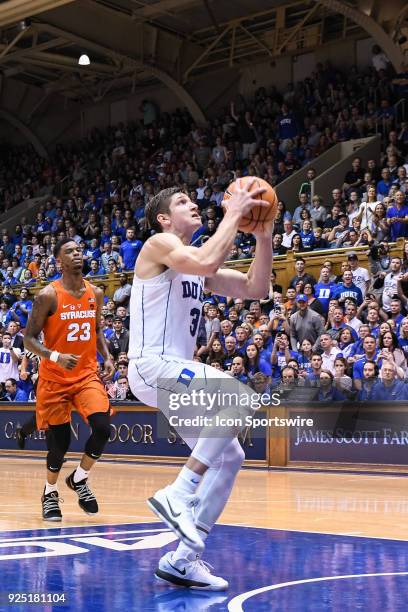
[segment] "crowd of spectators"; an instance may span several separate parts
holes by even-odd
[[[187,192],[202,213],[203,225],[192,239],[197,247],[214,234],[222,215],[221,201],[227,184],[245,174],[261,176],[274,186],[305,165],[308,179],[299,186],[298,202],[280,202],[273,237],[274,256],[320,249],[367,246],[371,269],[363,269],[352,255],[345,259],[340,277],[334,276],[329,259],[316,278],[305,270],[305,260],[298,256],[294,278],[285,292],[274,281],[269,296],[260,304],[207,296],[197,357],[259,386],[316,388],[319,397],[341,399],[369,392],[364,377],[371,364],[385,386],[385,370],[393,372],[393,385],[404,390],[407,323],[401,322],[406,314],[405,284],[408,280],[408,248],[402,262],[390,257],[388,242],[408,237],[407,172],[408,126],[398,119],[393,105],[401,95],[392,81],[388,65],[380,64],[361,73],[356,68],[344,71],[319,63],[313,75],[281,92],[274,87],[258,89],[250,101],[240,96],[205,127],[196,126],[185,108],[163,114],[145,100],[142,121],[93,130],[82,141],[57,146],[49,160],[39,158],[31,147],[4,147],[1,153],[0,202],[3,211],[34,195],[43,195],[46,200],[31,223],[24,216],[12,232],[0,230],[0,321],[3,338],[0,360],[0,381],[5,399],[34,399],[38,363],[23,356],[23,333],[32,304],[32,286],[60,278],[61,272],[52,252],[57,239],[68,236],[82,245],[85,259],[84,274],[101,282],[116,273],[121,285],[103,307],[103,328],[118,370],[107,390],[113,399],[133,399],[127,379],[129,277],[149,231],[144,228],[144,207],[148,200],[162,188],[176,185]],[[341,185],[335,185],[327,202],[316,193],[311,199],[310,182],[315,176],[313,160],[337,142],[380,133],[383,145],[381,159],[369,160],[366,165],[356,156]],[[255,249],[255,237],[239,232],[229,259],[251,258]],[[375,339],[375,352],[365,349],[371,338]]]

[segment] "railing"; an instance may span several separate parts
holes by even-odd
[[[407,98],[402,98],[399,100],[394,104],[395,116],[396,123],[398,123],[406,120],[407,114],[406,110],[407,108]]]

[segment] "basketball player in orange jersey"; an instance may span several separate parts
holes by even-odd
[[[89,471],[102,453],[110,433],[110,409],[107,394],[97,374],[97,350],[104,359],[105,379],[111,378],[114,369],[100,324],[100,316],[103,303],[103,291],[82,278],[83,258],[82,249],[72,240],[67,238],[58,241],[53,253],[62,266],[62,278],[51,283],[41,290],[35,299],[27,326],[24,340],[25,348],[41,358],[37,395],[36,414],[38,429],[50,428],[52,432],[50,448],[47,457],[47,477],[42,499],[43,519],[49,521],[61,521],[62,516],[59,504],[57,481],[64,457],[69,447],[71,430],[71,411],[75,409],[90,426],[92,431],[85,447],[85,452],[77,469],[65,479],[67,486],[77,493],[80,507],[88,514],[98,513],[98,504],[87,482]],[[44,345],[37,339],[42,330],[44,335]]]

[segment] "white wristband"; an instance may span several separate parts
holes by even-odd
[[[52,351],[49,358],[50,360],[51,361],[57,363],[60,353],[57,351]]]

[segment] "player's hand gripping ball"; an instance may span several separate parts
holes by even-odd
[[[236,188],[244,188],[253,183],[251,187],[250,191],[260,188],[267,190],[256,198],[262,200],[269,202],[270,206],[253,206],[249,213],[242,217],[238,230],[247,233],[251,233],[255,231],[263,231],[265,223],[275,220],[277,212],[278,199],[274,190],[270,184],[262,178],[251,176],[245,176],[231,183],[227,188],[224,194],[223,203],[228,201],[232,196]]]

